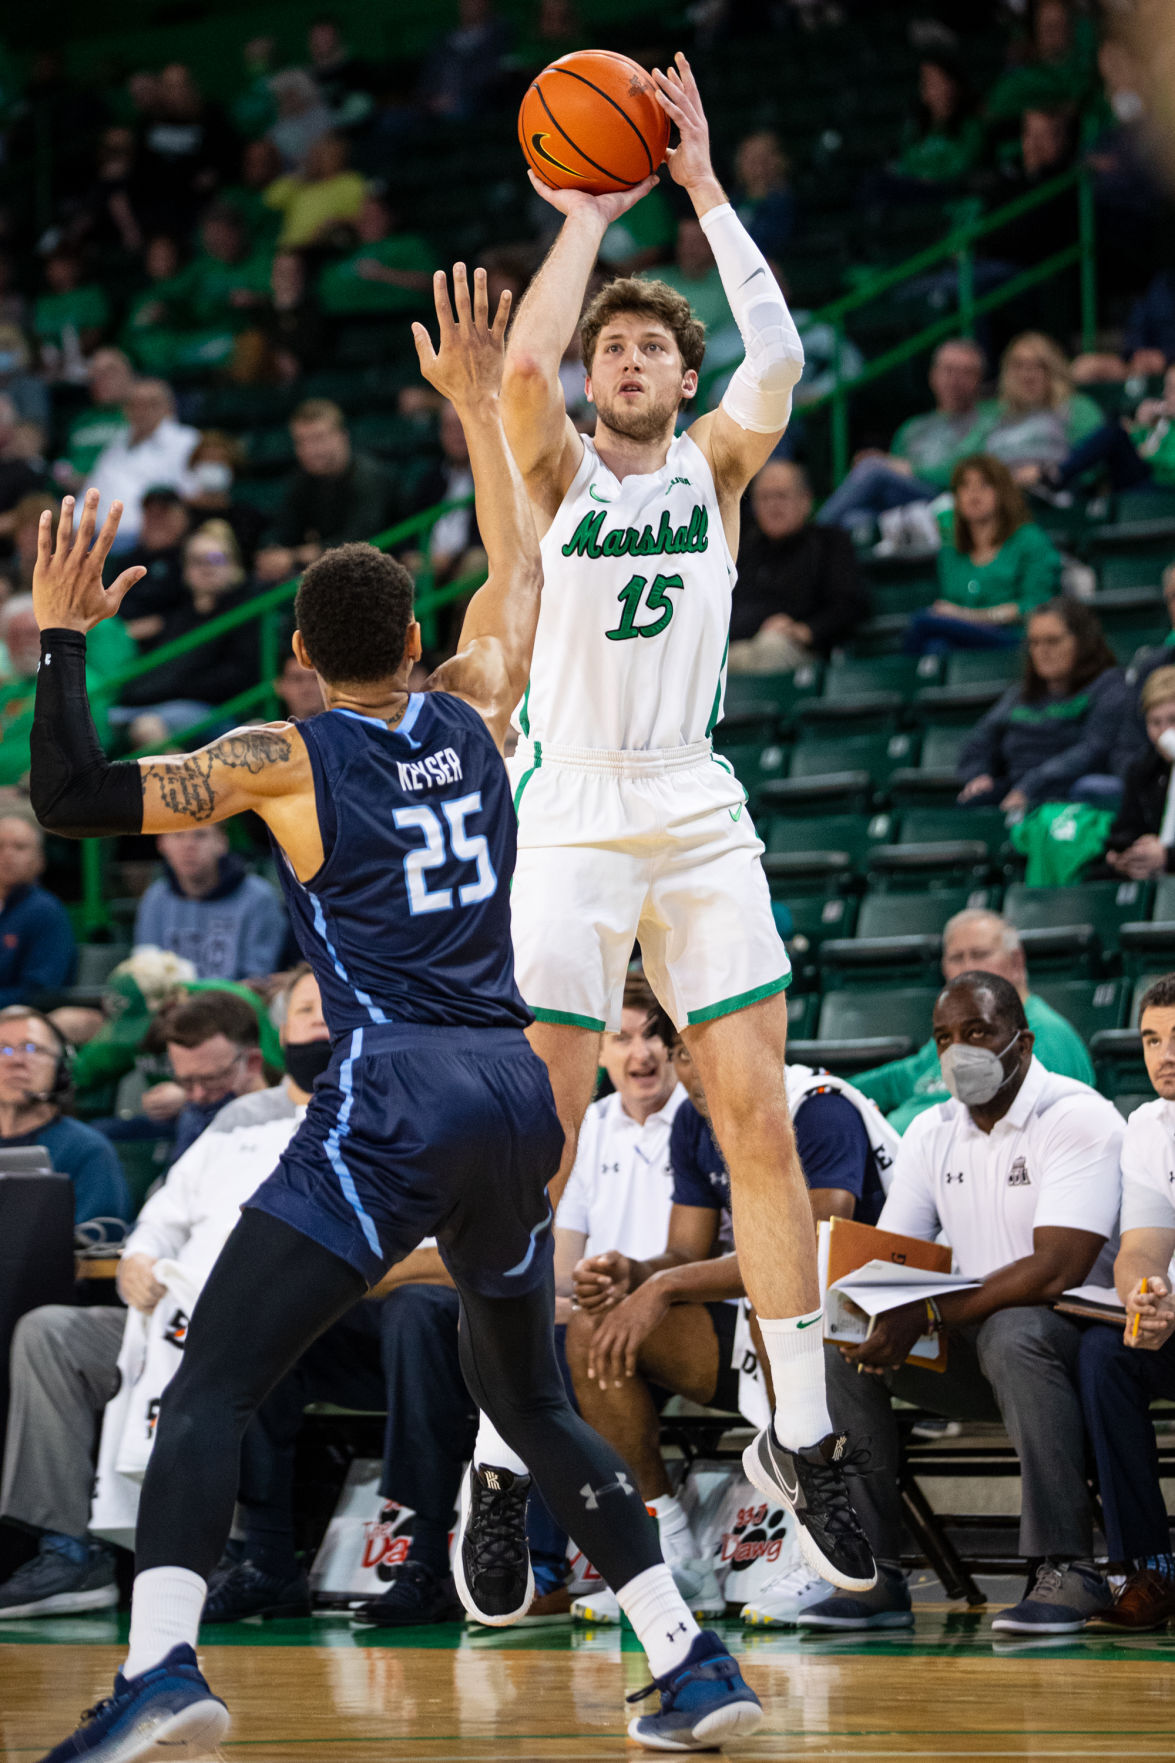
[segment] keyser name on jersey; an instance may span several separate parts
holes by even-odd
[[[433,785],[445,785],[462,781],[463,775],[461,761],[454,749],[449,747],[430,754],[418,761],[397,761],[400,786],[406,791],[418,791]]]

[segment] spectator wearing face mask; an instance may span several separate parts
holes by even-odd
[[[206,430],[202,434],[190,458],[185,499],[196,526],[213,519],[224,520],[231,528],[244,569],[251,573],[258,544],[265,525],[265,516],[256,508],[234,498],[234,483],[244,464],[244,449],[237,438],[221,430]]]
[[[1171,791],[1172,761],[1175,757],[1175,665],[1157,668],[1148,675],[1141,693],[1141,703],[1149,745],[1147,751],[1130,765],[1126,773],[1122,801],[1107,838],[1106,863],[1114,872],[1131,880],[1144,880],[1165,873],[1175,872],[1175,792]]]

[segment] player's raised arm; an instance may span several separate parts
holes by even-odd
[[[88,701],[85,673],[87,632],[114,614],[128,590],[146,573],[142,567],[127,568],[107,590],[102,583],[103,566],[117,532],[122,504],[114,502],[95,542],[98,491],[89,490],[75,534],[73,497],[64,498],[55,549],[49,512],[41,516],[33,590],[34,609],[42,633],[31,749],[30,796],[40,824],[66,837],[168,832],[224,819],[251,807],[272,820],[275,804],[314,790],[305,745],[290,724],[241,728],[198,752],[112,764],[98,741]]]
[[[606,227],[654,187],[654,176],[631,190],[600,195],[545,186],[531,171],[530,178],[537,192],[566,217],[558,236],[523,299],[510,334],[503,387],[503,411],[508,439],[534,498],[555,511],[583,453],[579,436],[567,415],[559,375],[561,360],[576,328],[588,284]]]
[[[412,326],[423,376],[452,403],[463,423],[474,481],[477,527],[490,564],[487,580],[470,601],[463,623],[457,655],[438,669],[431,684],[465,697],[481,711],[500,744],[504,741],[510,713],[525,692],[538,617],[543,573],[538,540],[522,477],[507,444],[500,403],[505,333],[511,294],[503,293],[492,325],[489,318],[486,271],[475,269],[472,298],[464,263],[454,265],[452,306],[444,272],[438,272],[433,282],[439,333],[435,351],[424,324]]]
[[[697,84],[685,56],[679,53],[669,71],[652,70],[661,104],[679,131],[679,145],[667,155],[671,177],[687,191],[708,239],[746,352],[716,411],[702,415],[690,430],[691,436],[709,457],[721,499],[736,499],[773,451],[790,419],[793,390],[804,368],[803,347],[783,294],[766,259],[739,220],[712,168],[707,124]]]

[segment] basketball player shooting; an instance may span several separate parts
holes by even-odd
[[[564,1142],[545,1068],[524,1037],[530,1018],[513,979],[509,899],[516,826],[501,748],[528,674],[542,579],[537,534],[498,414],[507,297],[490,326],[483,270],[470,297],[463,265],[455,266],[453,314],[443,273],[434,281],[440,348],[413,326],[423,375],[457,407],[468,441],[478,521],[491,572],[466,612],[459,653],[417,694],[406,683],[421,650],[408,571],[365,544],[329,551],[303,576],[296,602],[295,654],[318,674],[327,711],[310,721],[239,729],[196,753],[110,764],[97,741],[84,685],[86,637],[145,571],[129,568],[105,591],[101,571],[118,529],[116,502],[94,543],[98,494],[88,491],[75,535],[73,499],[64,501],[55,551],[48,513],[42,518],[33,594],[43,638],[32,745],[32,800],[42,824],[69,837],[168,832],[255,811],[269,827],[298,944],[318,979],[333,1043],[332,1062],[280,1164],[245,1208],[196,1305],[181,1368],[164,1396],[140,1506],[129,1656],[110,1696],[43,1763],[125,1763],[204,1756],[228,1731],[228,1710],[203,1679],[194,1650],[207,1582],[230,1532],[244,1428],[258,1404],[315,1339],[427,1235],[435,1235],[462,1300],[461,1357],[470,1392],[516,1451],[542,1467],[537,1479],[553,1512],[609,1580],[648,1652],[662,1707],[631,1722],[631,1736],[653,1748],[709,1748],[759,1725],[761,1707],[717,1635],[699,1632],[661,1559],[657,1532],[622,1461],[571,1409],[554,1356],[551,1215],[546,1193]]]
[[[601,195],[531,183],[566,219],[515,319],[507,350],[502,413],[540,533],[545,585],[514,770],[520,846],[512,903],[518,983],[536,1019],[529,1038],[547,1065],[567,1140],[554,1195],[561,1191],[595,1082],[601,1031],[619,1029],[624,978],[637,936],[651,986],[678,1026],[701,1078],[730,1175],[739,1263],[761,1327],[774,1381],[775,1420],[746,1450],[743,1466],[756,1488],[794,1511],[808,1564],[837,1586],[861,1591],[876,1583],[875,1562],[849,1501],[825,1397],[820,1298],[810,1201],[795,1149],[784,1086],[788,957],[774,925],[758,840],[732,769],[713,752],[709,736],[720,715],[741,494],[783,435],[803,363],[802,344],[771,269],[735,215],[712,169],[706,118],[692,70],[680,53],[673,69],[651,75],[680,142],[668,155],[670,175],[688,194],[710,243],[746,353],[719,405],[675,438],[677,415],[696,390],[705,337],[686,300],[663,283],[639,278],[612,280],[593,298],[580,323],[587,392],[597,411],[594,434],[583,438],[567,417],[558,374],[607,226],[653,186]],[[476,1456],[477,1473],[524,1474],[483,1421]],[[605,1297],[624,1296],[622,1258],[600,1256],[596,1272]]]

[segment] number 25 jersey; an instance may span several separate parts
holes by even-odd
[[[544,584],[529,687],[516,716],[524,737],[553,749],[670,750],[705,740],[721,714],[731,597],[736,571],[726,540],[709,463],[687,434],[673,439],[664,466],[654,473],[616,479],[585,436],[583,458],[541,546]]]
[[[516,861],[516,824],[505,765],[480,715],[460,698],[438,692],[412,695],[399,727],[340,708],[297,724],[311,761],[325,861],[303,885],[277,845],[278,871],[299,947],[318,978],[331,1037],[376,1023],[405,1022],[468,1027],[525,1027],[532,1019],[515,984],[510,928],[510,886]]]

